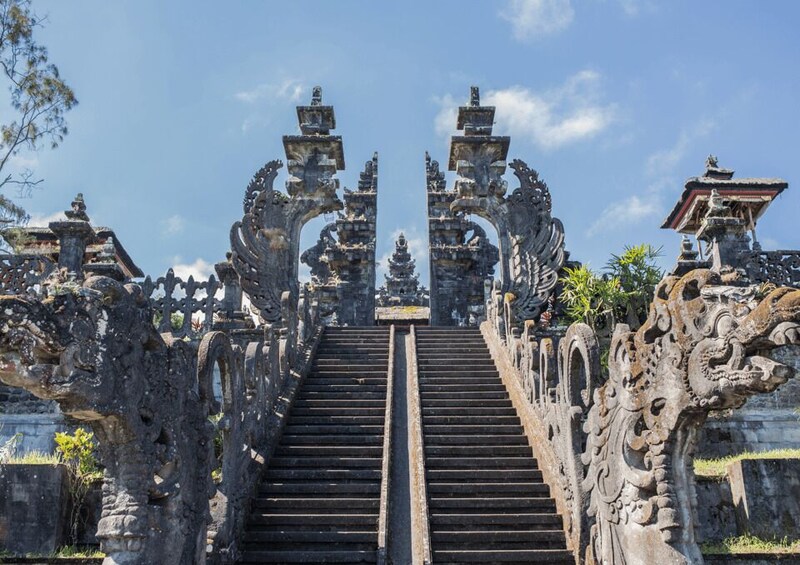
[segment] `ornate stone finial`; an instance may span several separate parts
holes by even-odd
[[[70,210],[65,211],[65,215],[69,220],[78,221],[84,221],[88,222],[89,218],[86,212],[86,207],[83,195],[82,193],[78,193],[73,201],[72,201]]]
[[[718,160],[716,156],[712,154],[709,154],[706,160],[706,161],[705,165],[706,169],[718,168]]]
[[[470,86],[470,106],[476,107],[480,107],[480,95],[478,86]]]
[[[684,235],[683,234],[681,244],[681,256],[689,258],[696,258],[697,253],[693,248],[693,244],[691,240],[688,236]]]
[[[322,86],[315,86],[312,91],[312,95],[311,106],[318,106],[322,105]]]

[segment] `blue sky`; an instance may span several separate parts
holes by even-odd
[[[83,192],[93,221],[113,228],[142,270],[157,276],[174,264],[180,273],[207,273],[227,252],[230,223],[240,218],[242,193],[252,174],[269,159],[284,158],[280,136],[296,131],[295,104],[308,102],[312,85],[323,85],[325,102],[335,105],[339,134],[343,136],[347,168],[340,176],[342,186],[355,187],[362,165],[377,150],[380,156],[378,257],[387,257],[398,230],[407,232],[423,280],[427,280],[424,151],[446,166],[449,138],[455,128],[454,107],[466,101],[470,85],[480,85],[483,102],[497,105],[496,133],[512,135],[510,158],[521,158],[538,171],[553,192],[554,214],[563,220],[572,257],[598,268],[624,245],[645,242],[664,246],[666,267],[678,252],[678,235],[658,229],[689,176],[700,174],[709,152],[741,176],[779,176],[791,185],[763,218],[757,230],[765,248],[800,248],[796,219],[800,206],[800,162],[796,138],[800,128],[800,34],[800,3],[792,1],[517,0],[487,1],[441,0],[390,2],[351,1],[109,2],[34,0],[36,11],[50,16],[40,38],[81,102],[68,116],[70,133],[58,150],[18,156],[17,165],[30,164],[46,181],[24,204],[39,222],[67,207],[75,192]],[[324,221],[318,218],[303,231],[304,248],[313,243]]]

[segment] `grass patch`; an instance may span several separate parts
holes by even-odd
[[[98,549],[75,546],[67,546],[59,549],[53,556],[56,557],[65,557],[88,558],[102,558],[106,555]]]
[[[697,477],[704,477],[718,478],[726,476],[726,466],[738,460],[749,459],[796,459],[800,458],[800,449],[777,449],[759,452],[747,452],[740,454],[714,459],[706,459],[696,458],[694,461],[694,470]]]
[[[53,453],[47,453],[39,451],[33,451],[18,455],[13,455],[3,464],[17,464],[40,465],[56,465],[62,463],[61,457],[57,454]]]
[[[701,552],[708,555],[717,554],[732,554],[755,553],[773,554],[776,553],[800,553],[800,540],[794,541],[789,541],[787,537],[780,540],[768,540],[749,535],[742,535],[744,536],[731,537],[717,543],[701,544]]]

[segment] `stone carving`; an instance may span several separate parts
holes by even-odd
[[[498,230],[503,291],[513,295],[510,311],[513,316],[512,322],[537,318],[546,307],[556,285],[559,271],[565,261],[563,224],[551,215],[551,200],[547,185],[539,179],[538,173],[519,160],[513,160],[511,166],[521,185],[506,198],[507,184],[502,178],[505,168],[510,138],[491,135],[495,108],[469,105],[459,108],[458,128],[464,130],[464,136],[452,136],[449,168],[457,172],[456,190],[458,195],[451,205],[452,212],[474,213],[489,220]],[[473,101],[477,100],[477,93],[473,93]]]
[[[380,306],[423,306],[427,304],[428,293],[426,289],[418,283],[418,275],[415,271],[415,262],[408,250],[408,242],[402,232],[396,241],[396,247],[395,251],[388,261],[389,274],[385,276],[385,285],[379,289],[379,298],[378,302]]]
[[[695,518],[692,455],[697,436],[709,412],[739,407],[753,394],[771,392],[793,375],[793,369],[775,360],[771,352],[781,346],[800,343],[800,291],[782,287],[765,294],[761,285],[730,286],[718,272],[699,268],[680,277],[668,276],[660,283],[646,324],[635,333],[619,324],[610,345],[608,381],[603,382],[597,337],[585,324],[574,324],[563,334],[545,331],[527,321],[523,332],[502,322],[504,305],[498,289],[490,294],[485,332],[503,347],[530,404],[541,442],[536,445],[541,468],[549,473],[551,489],[565,517],[565,528],[576,549],[576,557],[589,563],[697,563],[702,561],[694,535]]]
[[[431,324],[439,326],[476,321],[484,316],[483,295],[484,280],[494,274],[494,266],[498,260],[498,249],[490,243],[484,230],[477,224],[467,219],[463,213],[453,213],[449,207],[458,195],[454,190],[447,190],[444,178],[444,172],[439,170],[439,164],[426,153],[426,174],[427,182],[431,293]]]
[[[244,215],[241,221],[235,222],[231,230],[232,263],[241,280],[242,289],[249,297],[252,305],[265,322],[278,322],[283,318],[281,305],[284,293],[289,293],[290,312],[299,299],[298,274],[300,231],[309,220],[322,214],[342,210],[343,204],[337,196],[338,182],[333,176],[336,171],[345,169],[341,137],[328,134],[336,126],[332,106],[321,106],[321,90],[315,89],[315,97],[311,106],[302,106],[297,108],[302,135],[283,137],[290,177],[286,182],[287,194],[274,190],[273,184],[282,162],[271,161],[258,171],[246,189],[244,201]]]
[[[108,277],[91,277],[80,283],[66,277],[62,270],[46,282],[48,297],[45,301],[23,296],[2,296],[0,300],[4,328],[0,336],[1,367],[0,380],[9,385],[25,388],[40,398],[57,400],[64,413],[89,424],[100,442],[100,459],[104,467],[103,510],[97,534],[108,563],[196,563],[204,551],[208,501],[214,490],[210,477],[212,452],[210,423],[213,399],[202,386],[197,394],[194,382],[195,354],[189,343],[156,333],[148,300],[137,285],[124,285]]]
[[[335,222],[327,225],[321,232],[318,242],[301,256],[301,260],[311,268],[312,282],[307,288],[319,300],[322,317],[330,324],[335,320],[336,324],[361,326],[373,324],[375,319],[375,247],[377,208],[378,156],[376,152],[360,174],[358,189],[354,191],[344,190],[344,212],[339,214]]]
[[[769,351],[779,346],[800,342],[800,292],[782,287],[761,298],[756,287],[736,287],[723,285],[720,275],[709,270],[696,270],[680,278],[668,276],[659,286],[646,324],[635,334],[618,325],[610,347],[608,382],[595,392],[594,403],[585,426],[588,438],[584,463],[589,465],[584,485],[591,498],[590,514],[594,517],[590,548],[595,560],[602,563],[700,562],[701,558],[694,538],[692,453],[698,431],[709,411],[738,407],[752,394],[772,391],[794,374],[791,368],[769,359]]]

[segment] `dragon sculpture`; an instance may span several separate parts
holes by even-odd
[[[589,503],[590,531],[586,561],[606,564],[703,563],[694,535],[694,484],[692,455],[698,432],[710,411],[740,407],[750,395],[772,391],[793,375],[794,370],[771,359],[769,352],[780,346],[800,343],[800,291],[782,287],[765,294],[759,286],[727,286],[714,271],[699,269],[680,277],[668,276],[659,285],[646,323],[635,333],[620,324],[613,336],[609,358],[609,381],[594,390],[593,401],[584,426],[587,444],[583,459],[585,470],[583,489]]]
[[[48,296],[44,299],[24,295],[0,296],[0,382],[26,389],[41,398],[56,400],[65,414],[88,424],[98,440],[100,461],[104,467],[103,506],[97,533],[108,564],[197,564],[205,549],[209,499],[216,492],[211,477],[213,457],[213,429],[207,417],[216,411],[210,383],[197,383],[197,352],[188,343],[157,332],[153,324],[153,310],[138,284],[124,284],[103,276],[91,277],[82,282],[70,280],[63,270],[55,272],[44,284]]]

